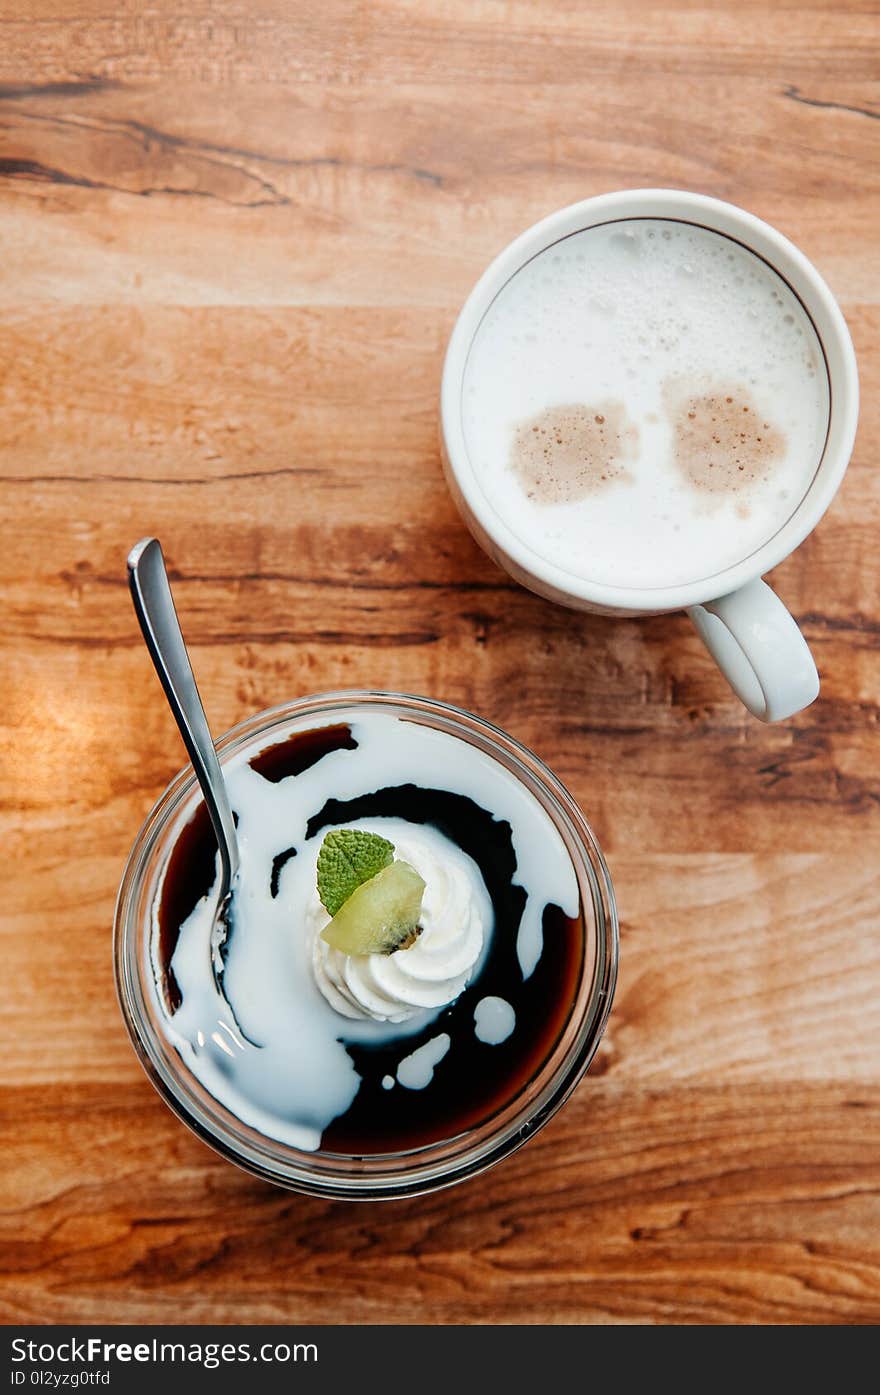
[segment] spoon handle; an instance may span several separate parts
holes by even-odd
[[[184,642],[172,596],[161,547],[157,539],[147,538],[139,542],[128,555],[129,584],[135,609],[146,644],[191,760],[203,794],[219,845],[222,878],[221,899],[229,890],[238,870],[239,858],[236,830],[223,776]]]

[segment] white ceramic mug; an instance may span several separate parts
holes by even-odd
[[[817,670],[807,643],[787,609],[761,577],[788,556],[816,526],[838,489],[852,453],[858,414],[858,383],[856,362],[849,331],[832,293],[812,265],[786,238],[762,221],[735,206],[705,196],[674,190],[637,190],[602,195],[557,211],[523,233],[494,260],[468,297],[453,330],[444,365],[441,398],[441,441],[447,482],[470,531],[488,554],[518,581],[544,597],[570,607],[617,616],[654,614],[686,609],[720,668],[749,711],[765,722],[783,720],[813,702],[820,691]],[[470,348],[483,317],[502,288],[528,261],[561,239],[599,224],[637,218],[668,219],[686,222],[730,237],[769,263],[800,300],[814,326],[825,357],[830,391],[830,415],[825,447],[808,491],[787,521],[761,548],[710,578],[664,588],[613,586],[583,580],[540,557],[503,523],[479,484],[467,453],[462,417],[463,381]]]

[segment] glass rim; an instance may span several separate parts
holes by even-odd
[[[193,1132],[228,1160],[252,1174],[295,1191],[335,1199],[390,1199],[433,1191],[477,1175],[519,1148],[559,1110],[585,1073],[598,1047],[611,1007],[617,977],[619,930],[614,892],[605,859],[585,817],[563,784],[531,750],[494,724],[453,704],[410,694],[371,689],[351,689],[311,694],[257,713],[234,726],[216,741],[220,759],[237,754],[249,742],[297,719],[324,716],[351,706],[389,707],[445,723],[452,734],[479,746],[531,790],[563,838],[575,867],[581,898],[589,891],[588,932],[596,941],[589,992],[578,1010],[581,986],[563,1033],[577,1017],[576,1033],[534,1098],[517,1104],[517,1096],[499,1112],[504,1125],[496,1130],[494,1119],[453,1138],[403,1152],[359,1156],[297,1150],[265,1135],[250,1140],[220,1116],[229,1112],[198,1085],[181,1061],[174,1070],[167,1064],[175,1052],[150,1023],[148,992],[143,973],[143,950],[150,937],[139,903],[149,863],[198,788],[192,767],[184,767],[169,783],[147,815],[135,839],[124,868],[114,915],[114,968],[117,995],[124,1023],[143,1069],[165,1102]],[[350,1171],[331,1164],[332,1160],[364,1163],[365,1171]],[[541,1076],[560,1048],[559,1039],[536,1073]],[[468,1145],[467,1138],[480,1131],[486,1134],[477,1145]]]

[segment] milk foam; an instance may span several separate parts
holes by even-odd
[[[354,707],[335,711],[331,723],[348,722],[358,747],[334,751],[302,773],[272,784],[246,763],[261,749],[258,741],[224,765],[231,802],[237,814],[241,872],[223,985],[234,1019],[210,972],[210,937],[216,889],[203,898],[183,924],[171,964],[182,997],[179,1009],[169,1017],[160,986],[157,908],[153,927],[154,1001],[166,1035],[187,1068],[213,1096],[242,1121],[270,1137],[311,1152],[320,1147],[323,1130],[351,1106],[361,1082],[344,1044],[402,1040],[422,1032],[443,1010],[424,1008],[406,1022],[355,1021],[341,1017],[323,997],[314,978],[308,912],[313,893],[317,850],[327,828],[307,837],[307,824],[331,798],[345,801],[375,790],[407,783],[465,795],[510,825],[516,861],[515,883],[526,891],[526,899],[516,949],[525,978],[534,970],[543,949],[543,909],[552,901],[570,918],[579,914],[579,890],[574,867],[558,831],[536,800],[506,769],[479,750],[450,735],[409,721]],[[392,839],[424,836],[426,830],[395,819],[379,819],[375,829]],[[281,869],[277,898],[269,892],[273,859],[292,845],[298,851]],[[494,930],[491,902],[487,896],[481,906],[486,953]],[[306,718],[292,721],[287,734],[328,724]],[[404,1071],[401,1084],[412,1081],[435,1050]],[[455,1040],[447,1048],[454,1062]],[[248,1040],[235,1031],[237,1021]]]
[[[569,236],[531,260],[500,291],[476,333],[465,370],[462,415],[467,449],[478,483],[502,521],[537,554],[579,577],[608,585],[643,587],[681,584],[712,575],[751,554],[777,532],[804,497],[822,457],[829,415],[829,387],[822,349],[811,321],[787,284],[756,255],[719,234],[674,221],[638,219],[602,225]],[[608,478],[585,474],[566,499],[552,478],[541,496],[540,472],[515,472],[511,464],[515,444],[547,411],[589,446],[588,425],[597,422],[597,446],[608,450]],[[742,470],[732,461],[724,487],[695,487],[693,461],[682,463],[692,399],[705,411],[708,447],[714,440],[708,407],[716,400],[752,424]],[[614,413],[613,446],[604,420]]]

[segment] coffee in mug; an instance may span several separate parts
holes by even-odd
[[[475,475],[503,521],[539,555],[580,577],[610,584],[665,586],[700,580],[748,556],[775,534],[803,500],[820,461],[829,422],[829,385],[821,344],[800,300],[768,264],[730,237],[674,220],[630,219],[582,230],[545,249],[510,279],[492,303],[473,340],[464,380],[464,433]]]
[[[820,688],[816,666],[798,625],[761,577],[790,554],[816,526],[840,486],[853,447],[858,413],[858,372],[846,323],[828,287],[804,255],[772,227],[735,206],[697,194],[663,189],[610,193],[562,209],[521,234],[486,270],[463,306],[447,348],[441,394],[441,444],[447,481],[466,523],[485,550],[518,581],[548,599],[579,609],[623,617],[685,609],[737,695],[762,721],[784,720],[814,700]]]

